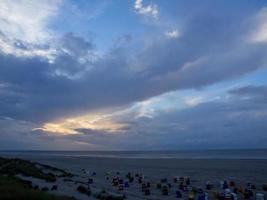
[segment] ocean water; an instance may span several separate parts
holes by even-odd
[[[43,157],[83,157],[81,158],[90,157],[117,158],[130,158],[135,159],[133,158],[146,159],[260,159],[267,160],[267,149],[241,149],[237,150],[198,150],[164,151],[0,151],[0,156],[21,157],[29,157],[34,156],[34,157],[38,156]]]

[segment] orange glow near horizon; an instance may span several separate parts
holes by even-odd
[[[59,135],[63,135],[80,134],[76,129],[82,128],[87,129],[98,130],[102,130],[106,132],[115,133],[121,132],[121,128],[122,129],[128,125],[126,125],[115,122],[111,119],[112,115],[113,114],[101,114],[97,113],[99,114],[92,114],[84,115],[72,118],[68,118],[58,121],[45,123],[42,127],[34,129],[37,130],[42,130],[46,132]]]

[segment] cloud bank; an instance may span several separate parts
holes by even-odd
[[[186,3],[181,4],[181,8],[191,13],[185,16],[175,15],[171,17],[172,24],[167,28],[159,23],[153,29],[154,34],[148,31],[149,37],[136,38],[129,33],[115,39],[114,44],[104,51],[100,51],[94,38],[90,36],[86,37],[76,31],[55,34],[49,25],[57,15],[58,9],[63,2],[48,1],[27,3],[12,1],[1,1],[0,8],[5,11],[0,13],[0,98],[1,134],[8,136],[1,142],[2,148],[15,147],[19,142],[21,147],[30,146],[34,148],[51,148],[46,142],[51,138],[62,145],[62,149],[67,146],[79,149],[113,149],[119,145],[121,149],[144,147],[151,148],[202,148],[259,146],[264,148],[266,124],[266,86],[251,85],[246,87],[239,87],[224,95],[230,99],[215,101],[205,101],[199,98],[189,100],[183,110],[165,111],[158,111],[154,114],[138,116],[133,113],[142,112],[137,109],[130,113],[114,115],[115,110],[127,110],[136,104],[173,91],[197,90],[202,89],[205,94],[205,88],[220,83],[236,80],[255,71],[266,69],[267,44],[264,38],[266,8],[256,5],[252,8],[241,2],[237,3],[230,9],[228,4],[222,7],[221,3],[209,2],[213,10],[209,7],[194,5],[188,10]],[[46,129],[37,129],[48,123],[97,112],[110,113],[111,117],[103,117],[102,124],[94,127],[82,125],[73,129],[75,134],[59,135],[51,133]],[[137,0],[133,6],[138,14],[157,18],[159,14],[158,6],[152,3],[147,5],[143,1]],[[106,126],[104,119],[111,121]],[[172,29],[179,23],[179,29]],[[124,124],[114,128],[114,124]],[[244,8],[241,13],[239,5]],[[145,108],[149,109],[149,105],[144,105]],[[32,145],[26,145],[29,140]],[[113,126],[110,130],[107,126]],[[21,138],[20,142],[15,138]]]

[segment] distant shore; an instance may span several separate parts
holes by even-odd
[[[267,149],[205,149],[200,150],[168,150],[134,151],[47,151],[25,150],[21,151],[17,150],[0,150],[0,155],[15,156],[42,156],[48,157],[52,156],[81,157],[89,157],[110,158],[119,158],[154,159],[161,158],[161,159],[165,158],[167,159],[171,158],[182,159],[257,159],[255,160],[262,159],[267,159]]]

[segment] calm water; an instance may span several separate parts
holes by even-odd
[[[12,156],[10,157],[16,156],[20,157],[27,156],[33,156],[58,157],[56,156],[65,157],[95,157],[118,158],[142,158],[146,159],[159,158],[166,158],[189,159],[263,159],[267,160],[267,149],[254,149],[250,150],[246,149],[247,150],[241,149],[243,150],[203,150],[169,151],[0,151],[0,156]]]

